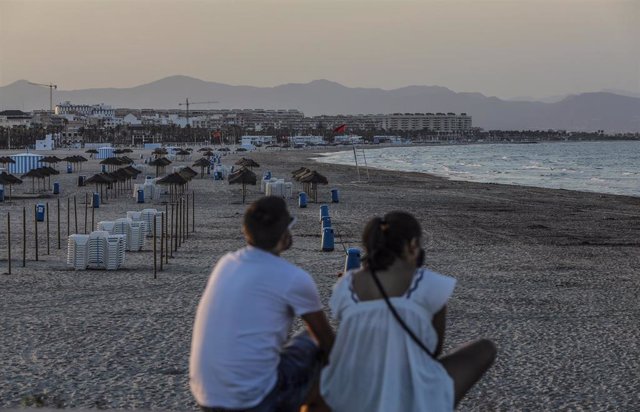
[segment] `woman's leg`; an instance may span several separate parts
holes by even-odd
[[[493,364],[497,351],[495,346],[490,340],[482,339],[464,345],[451,353],[439,359],[442,364],[452,378],[454,383],[455,403],[456,406],[473,385],[479,380],[489,367]]]

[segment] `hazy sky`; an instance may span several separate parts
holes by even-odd
[[[221,83],[267,86],[325,78],[350,86],[393,88],[409,85],[441,85],[457,91],[475,91],[506,98],[517,96],[540,97],[613,88],[640,93],[640,0],[623,1],[553,0],[465,0],[382,1],[378,0],[219,1],[109,0],[0,0],[0,86],[22,79],[43,83],[53,81],[64,90],[95,87],[129,87],[178,73]]]

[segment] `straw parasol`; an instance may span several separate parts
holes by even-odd
[[[22,180],[11,174],[5,173],[7,172],[3,172],[1,173],[0,174],[0,184],[7,186],[9,186],[9,198],[13,197],[12,196],[12,186],[16,184],[22,184]]]
[[[35,192],[35,179],[44,179],[45,175],[42,170],[38,169],[31,169],[31,170],[21,176],[21,178],[31,178],[32,180],[32,190],[34,194]]]
[[[170,160],[164,157],[160,157],[155,159],[150,162],[149,163],[150,166],[155,166],[156,168],[156,177],[158,177],[160,168],[164,171],[165,167],[172,163]]]
[[[155,148],[151,154],[157,157],[163,156],[168,154],[168,152],[165,148],[159,147],[161,148]]]
[[[11,157],[5,156],[4,157],[0,157],[0,164],[14,164],[16,163]]]
[[[115,157],[108,157],[99,162],[99,164],[107,166],[108,170],[112,171],[117,167],[122,165],[125,164],[121,158]]]
[[[48,165],[54,164],[54,165],[58,163],[63,161],[63,159],[61,159],[55,156],[46,156],[42,158],[37,161]]]
[[[205,177],[204,176],[204,169],[205,167],[208,168],[210,167],[210,161],[204,157],[199,159],[192,165],[195,167],[200,167],[201,169],[201,178]]]
[[[165,185],[169,186],[170,196],[172,202],[177,195],[183,192],[184,185],[189,181],[183,176],[179,173],[172,173],[156,181],[156,184]]]
[[[228,152],[231,150],[227,147],[222,147],[216,150],[219,150],[217,151],[224,152]]]
[[[254,167],[260,167],[260,165],[252,159],[244,157],[234,163],[237,165],[244,167],[250,168],[250,169]]]
[[[97,154],[99,153],[98,150],[94,149],[89,149],[85,151],[85,153],[90,154]]]
[[[246,197],[246,184],[256,185],[257,179],[256,174],[247,168],[243,166],[237,171],[229,175],[229,184],[242,184],[242,191],[243,195],[242,202],[244,205]]]
[[[196,151],[201,152],[213,151],[213,149],[209,147],[205,147],[201,148]]]
[[[190,156],[191,154],[189,151],[185,150],[178,150],[175,154],[176,156],[180,156],[182,161],[186,160],[186,156]]]
[[[101,199],[103,193],[102,189],[104,185],[108,185],[113,183],[114,179],[109,175],[105,173],[100,173],[92,176],[85,180],[85,184],[96,184],[96,192],[100,192]]]
[[[316,171],[311,171],[299,177],[299,181],[305,185],[313,191],[314,195],[314,201],[317,202],[317,185],[320,184],[327,185],[328,183],[327,178]]]
[[[240,147],[236,149],[236,152],[246,152],[247,150],[246,148]]]

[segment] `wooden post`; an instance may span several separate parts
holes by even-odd
[[[174,224],[175,226],[174,217],[174,205],[175,204],[171,203],[171,214],[170,235],[170,240],[171,246],[170,250],[171,258],[173,258],[174,242]]]
[[[61,231],[60,222],[60,200],[61,199],[57,198],[57,234],[58,246],[58,250],[62,249],[61,248],[61,240],[60,229]]]
[[[187,200],[185,210],[184,208],[186,218],[184,222],[185,224],[184,226],[185,230],[186,238],[189,239],[189,193],[187,193]]]
[[[95,229],[94,221],[95,215],[95,208],[93,207],[91,208],[92,212],[91,223],[90,231],[96,230]]]
[[[22,267],[26,267],[26,207],[23,207],[23,262]]]
[[[84,234],[87,234],[87,224],[88,210],[87,212],[88,204],[88,195],[85,191],[85,199],[84,218]]]
[[[176,252],[181,244],[180,242],[181,226],[181,222],[182,218],[181,213],[181,201],[179,198],[176,204]]]
[[[169,254],[170,254],[169,247],[169,240],[168,236],[169,228],[168,203],[165,203],[165,219],[164,226],[165,224],[164,232],[164,236],[163,240],[165,243],[165,263],[168,264]]]
[[[35,237],[35,260],[37,261],[39,260],[38,247],[38,234],[37,215],[37,205],[34,205],[34,217]]]
[[[164,212],[161,216],[161,223],[160,250],[160,271],[163,271],[164,257],[164,225],[165,217]]]
[[[11,225],[10,212],[7,212],[7,250],[8,270],[8,274],[11,275],[12,271],[11,250]]]
[[[192,194],[192,232],[196,233],[195,232],[195,191],[193,191]]]
[[[74,206],[75,224],[75,232],[73,233],[77,234],[79,233],[78,230],[78,224],[77,205],[77,199],[75,194],[74,196]]]
[[[50,255],[50,239],[49,212],[49,205],[47,201],[45,205],[46,209],[46,227],[47,247],[47,255]]]
[[[67,237],[71,236],[70,235],[70,199],[68,196],[67,201]]]
[[[157,215],[154,215],[153,220],[153,261],[154,279],[157,279],[157,226]]]

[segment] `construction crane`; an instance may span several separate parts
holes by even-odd
[[[220,102],[216,101],[198,102],[189,102],[188,98],[186,98],[184,103],[179,103],[179,106],[186,106],[186,125],[190,127],[189,122],[189,107],[190,105],[211,104],[216,104]],[[188,133],[192,134],[191,127]]]
[[[52,115],[54,111],[53,108],[53,103],[52,94],[54,89],[57,89],[58,86],[54,84],[50,83],[51,84],[39,84],[41,83],[28,82],[29,84],[38,86],[47,87],[49,88],[50,92],[50,111]]]

